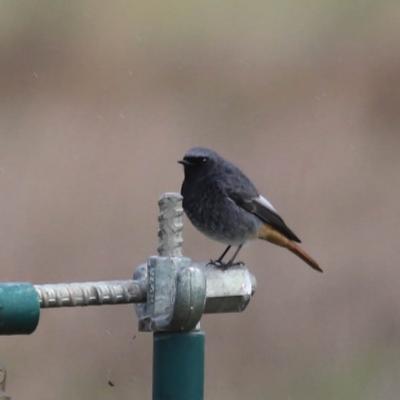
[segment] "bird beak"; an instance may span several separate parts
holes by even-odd
[[[182,160],[178,160],[177,162],[185,166],[188,166],[193,164],[187,160],[183,159]]]

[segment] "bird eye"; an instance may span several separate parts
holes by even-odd
[[[203,164],[204,163],[208,161],[209,160],[205,157],[203,158],[202,159]]]

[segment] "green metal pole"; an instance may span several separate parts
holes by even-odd
[[[21,282],[10,282],[8,283],[0,283],[0,335],[29,334],[35,330],[39,320],[40,312],[39,296],[34,287],[31,283]]]
[[[153,372],[153,400],[203,400],[204,392],[204,358],[205,336],[204,331],[192,331],[188,332],[176,332],[154,333]]]

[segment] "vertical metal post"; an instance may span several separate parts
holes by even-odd
[[[203,400],[204,392],[204,350],[205,334],[201,331],[193,331],[189,332],[176,332],[154,333],[153,364],[153,400]]]
[[[197,330],[187,332],[155,332],[153,338],[153,400],[203,400],[204,392],[204,353],[205,337],[204,332]],[[175,193],[168,193],[163,195],[159,202],[160,211],[159,222],[159,257],[182,257],[182,219],[183,213],[181,196]]]

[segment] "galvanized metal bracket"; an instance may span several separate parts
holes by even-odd
[[[194,328],[200,319],[205,307],[206,289],[206,285],[204,273],[199,267],[192,264],[190,258],[180,257],[160,257],[154,256],[149,258],[147,265],[139,267],[134,276],[137,280],[147,279],[147,290],[146,303],[141,303],[136,305],[136,310],[139,320],[139,330],[144,331],[185,330],[190,330]]]

